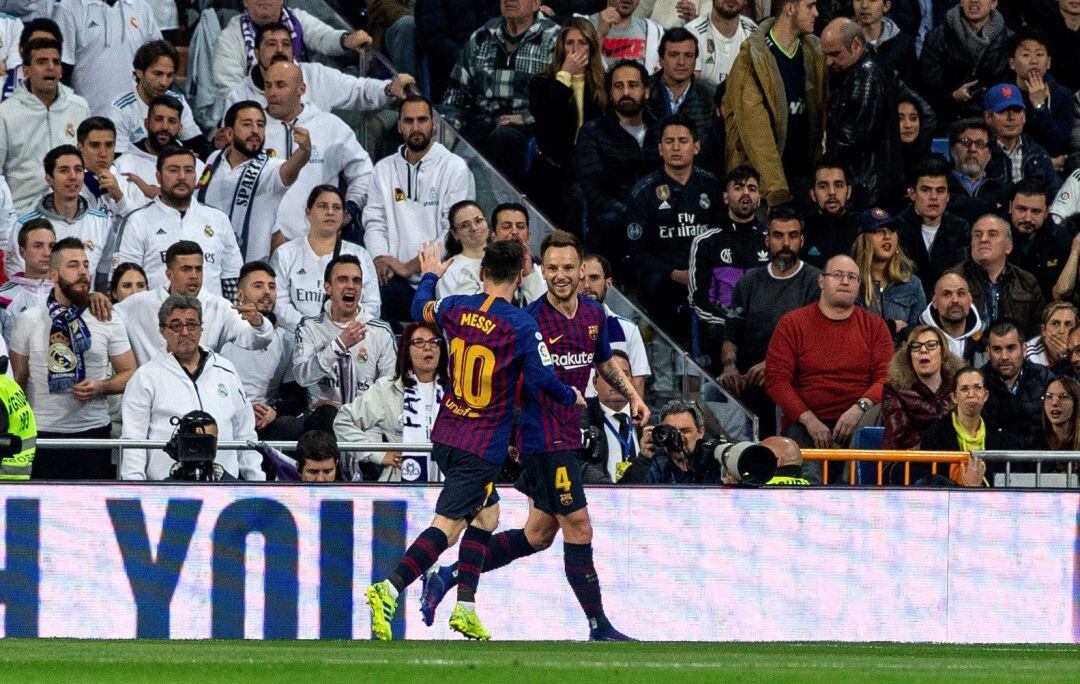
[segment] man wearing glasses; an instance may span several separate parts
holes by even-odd
[[[127,385],[122,405],[123,427],[122,437],[127,439],[167,440],[173,435],[177,419],[194,410],[203,410],[217,421],[219,441],[257,440],[254,414],[236,369],[230,361],[200,345],[202,333],[202,305],[196,297],[185,294],[170,294],[160,306],[157,317],[161,334],[166,343],[166,351],[138,368]],[[174,460],[162,450],[133,450],[124,450],[121,465],[121,478],[125,480],[163,480],[169,476]],[[226,450],[218,453],[214,461],[230,476],[247,480],[265,480],[260,457],[256,452]]]
[[[948,179],[948,210],[970,224],[984,214],[1002,212],[1007,198],[1004,178],[987,175],[987,170],[991,157],[992,132],[983,121],[970,119],[959,122],[952,127],[949,136],[950,153],[953,167]]]
[[[785,314],[780,320],[770,341],[766,358],[765,385],[768,394],[781,410],[781,432],[803,447],[830,448],[847,446],[864,413],[874,404],[880,402],[888,365],[893,350],[891,334],[882,319],[855,305],[860,279],[858,266],[850,257],[839,255],[829,259],[817,280],[822,294],[818,301]],[[812,476],[820,476],[820,464],[808,463],[806,471]],[[830,471],[830,481],[840,474]]]

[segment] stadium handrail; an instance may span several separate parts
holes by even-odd
[[[903,485],[910,485],[910,463],[931,463],[931,473],[937,474],[937,463],[965,463],[970,457],[972,452],[946,451],[883,450],[826,449],[802,449],[803,459],[809,461],[819,461],[823,463],[822,484],[828,484],[828,466],[831,461],[850,462],[849,475],[849,484],[856,485],[856,470],[854,462],[877,462],[877,485],[883,485],[884,463],[905,463]]]

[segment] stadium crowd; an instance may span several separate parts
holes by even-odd
[[[301,440],[296,459],[263,447],[219,453],[218,463],[229,478],[400,482],[439,477],[416,453],[339,453],[335,441],[425,442],[453,374],[439,328],[410,320],[424,244],[441,243],[453,263],[438,283],[438,296],[479,293],[485,244],[513,240],[524,247],[519,307],[545,296],[551,276],[531,249],[530,209],[516,202],[481,208],[467,161],[435,140],[440,114],[554,222],[585,245],[578,292],[601,304],[613,285],[632,296],[654,324],[687,348],[760,420],[762,438],[775,435],[781,476],[816,480],[824,474],[793,447],[846,448],[864,426],[884,426],[883,449],[1080,451],[1080,52],[1080,0],[368,0],[364,29],[338,30],[280,0],[250,0],[220,31],[188,91],[211,88],[225,105],[219,122],[199,125],[179,79],[190,56],[175,3],[161,0],[6,2],[0,18],[0,67],[7,75],[0,105],[0,320],[10,376],[26,391],[40,437],[170,439],[180,418],[199,410],[220,440]],[[654,457],[651,428],[633,429],[627,399],[598,374],[581,421],[587,482],[687,483],[709,481],[693,455],[709,423],[698,404],[672,401],[658,414],[683,436],[684,452]],[[32,464],[6,461],[1,478],[114,479],[110,451],[38,449]],[[652,370],[640,328],[605,307],[614,359],[646,395]],[[394,152],[367,151],[341,115],[395,109]],[[125,450],[118,472],[126,480],[167,479],[174,460],[162,450]],[[370,79],[311,60],[373,50],[388,54],[398,74]],[[983,485],[998,466],[972,460],[949,473],[957,484]]]

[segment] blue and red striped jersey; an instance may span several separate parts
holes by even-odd
[[[433,302],[436,278],[429,273],[421,281],[412,304],[413,317],[442,327],[448,348],[452,388],[445,395],[432,431],[432,442],[462,449],[495,463],[502,463],[506,458],[513,424],[515,392],[519,379],[524,375],[530,384],[551,396],[554,404],[575,404],[572,390],[558,380],[553,369],[552,360],[534,319],[525,312],[503,299],[488,294],[454,295]]]
[[[594,364],[602,364],[612,357],[607,327],[607,316],[602,305],[579,295],[577,310],[573,318],[568,318],[549,302],[545,295],[525,308],[534,317],[553,360],[556,374],[560,381],[585,393]],[[526,387],[522,411],[519,449],[524,453],[533,454],[582,448],[581,419],[580,407],[560,405]]]

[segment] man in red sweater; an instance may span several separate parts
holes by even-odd
[[[768,346],[765,381],[766,391],[782,412],[782,432],[803,447],[830,448],[847,446],[864,412],[880,400],[893,348],[891,336],[883,319],[854,305],[861,279],[856,264],[849,256],[839,255],[828,260],[822,274],[818,276],[821,296],[818,302],[793,310],[780,319]]]

